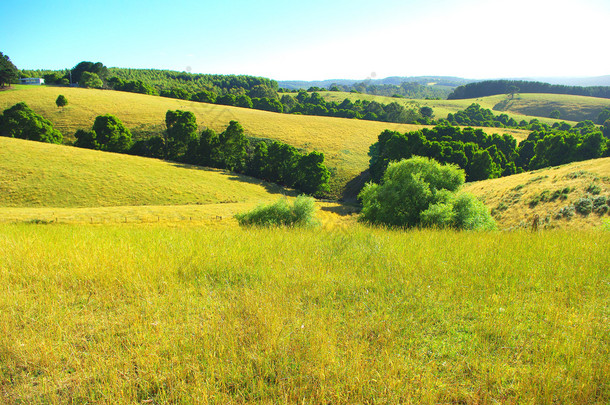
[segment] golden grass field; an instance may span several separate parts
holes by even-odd
[[[235,214],[284,197],[292,199],[297,193],[273,184],[227,171],[173,163],[160,160],[1,137],[0,138],[0,222],[52,222],[94,224],[117,223],[165,223],[180,226],[192,226],[236,227]],[[342,226],[354,220],[352,206],[326,202],[318,202],[320,222],[326,227]]]
[[[74,132],[80,128],[91,128],[96,116],[106,114],[116,115],[131,130],[155,131],[162,132],[165,128],[165,115],[167,111],[179,109],[191,111],[196,115],[199,125],[209,127],[218,132],[223,131],[231,120],[239,121],[249,136],[261,137],[279,140],[299,148],[324,152],[327,165],[332,171],[331,188],[335,196],[340,196],[346,184],[368,167],[368,153],[370,145],[377,141],[377,137],[383,130],[388,129],[404,132],[416,130],[422,126],[337,118],[281,114],[249,109],[209,104],[116,91],[40,86],[16,86],[12,89],[0,92],[0,109],[5,109],[23,100],[35,111],[51,121],[64,135],[67,140],[73,139]],[[528,136],[526,131],[493,128],[485,131],[492,133],[509,133],[520,140]],[[56,107],[55,100],[60,93],[66,96],[69,104],[62,109]]]
[[[317,228],[240,228],[232,215],[295,193],[258,180],[226,172],[144,158],[0,137],[0,404],[320,404],[375,404],[609,404],[610,396],[610,226],[599,227],[608,215],[545,220],[546,216],[586,194],[591,183],[604,195],[610,194],[610,157],[465,185],[465,189],[481,197],[496,214],[500,229],[528,227],[534,212],[542,216],[540,231],[464,232],[426,230],[392,230],[364,226],[356,221],[357,206],[317,201]],[[310,146],[341,147],[342,138],[331,138],[333,124],[343,130],[355,152],[366,143],[353,128],[370,128],[362,121],[281,115],[124,93],[71,89],[39,88],[0,92],[0,100],[27,94],[35,111],[64,118],[67,126],[109,111],[133,126],[161,125],[166,109],[194,108],[201,124],[218,107],[247,126],[237,115],[279,134],[294,124],[294,139],[307,128],[327,129]],[[568,199],[529,207],[528,202],[540,193],[570,186]],[[56,111],[52,90],[64,92],[70,103],[64,112]],[[159,121],[127,121],[134,110]],[[356,159],[342,171],[356,173],[361,162]]]
[[[100,404],[207,403],[316,404],[322,403],[485,404],[607,404],[610,400],[610,283],[610,232],[590,231],[505,232],[393,231],[352,225],[348,231],[311,229],[219,229],[200,227],[0,224],[0,402],[7,404],[92,403]]]

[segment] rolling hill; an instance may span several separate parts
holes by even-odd
[[[275,139],[307,151],[315,150],[324,152],[326,164],[332,172],[331,189],[336,197],[340,196],[348,183],[368,167],[368,153],[370,145],[377,141],[377,137],[383,130],[388,129],[404,132],[415,130],[423,126],[327,117],[282,114],[250,109],[202,103],[116,91],[40,86],[16,86],[12,89],[0,92],[0,109],[5,109],[23,100],[35,111],[51,121],[64,135],[65,139],[70,140],[77,129],[91,128],[96,116],[106,114],[116,115],[137,137],[162,132],[165,128],[165,115],[168,110],[189,110],[195,114],[199,125],[211,128],[218,132],[223,131],[231,120],[237,120],[242,124],[248,136]],[[510,133],[518,139],[528,136],[526,131],[493,128],[486,130],[491,133]],[[69,104],[61,110],[54,102],[59,94],[66,96]]]
[[[227,171],[173,163],[160,160],[22,140],[0,137],[0,221],[25,221],[94,223],[113,222],[207,222],[237,225],[232,219],[233,215],[262,203],[268,203],[284,196],[290,197],[297,194],[293,191],[249,177],[235,174]],[[322,222],[342,223],[337,214],[346,215],[354,208],[333,203],[318,203]]]
[[[525,120],[529,122],[532,118],[536,118],[545,123],[552,124],[556,122],[565,121],[572,124],[584,120],[596,120],[599,113],[605,108],[610,108],[610,99],[579,96],[548,94],[518,94],[511,100],[505,95],[490,96],[473,99],[449,100],[414,100],[354,93],[336,92],[319,92],[327,100],[340,102],[346,98],[354,101],[358,99],[373,101],[386,104],[393,102],[397,102],[406,106],[427,106],[433,108],[435,118],[446,118],[448,113],[453,113],[466,108],[473,103],[477,103],[483,107],[494,111],[497,116],[504,113],[518,121]],[[554,119],[548,118],[551,112],[556,109],[561,113],[560,119]],[[519,133],[513,135],[518,139]]]
[[[0,221],[27,221],[93,223],[116,222],[187,222],[236,226],[231,216],[259,204],[273,202],[283,195],[294,196],[293,192],[262,181],[220,170],[177,164],[159,160],[0,137]],[[584,228],[599,226],[607,215],[592,214],[585,216],[575,213],[568,218],[558,215],[560,209],[574,204],[581,198],[610,197],[610,157],[582,162],[495,179],[465,184],[464,188],[481,198],[491,210],[501,229],[529,227],[535,214],[540,215],[541,227]],[[318,215],[326,226],[344,225],[353,221],[357,208],[351,205],[318,202],[319,211]],[[556,191],[567,189],[565,196],[557,197]]]
[[[465,184],[464,190],[477,195],[491,210],[494,217],[502,229],[530,227],[535,216],[540,218],[540,227],[553,228],[585,228],[599,226],[604,220],[608,220],[608,212],[593,212],[587,215],[582,215],[572,208],[583,200],[595,201],[605,199],[606,204],[610,204],[610,157],[566,164],[561,166],[547,168],[500,178]]]

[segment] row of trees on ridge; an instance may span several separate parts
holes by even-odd
[[[277,141],[248,138],[242,126],[236,121],[231,121],[225,130],[219,134],[208,128],[199,133],[196,118],[191,111],[169,110],[166,114],[166,130],[163,135],[133,142],[131,133],[116,116],[106,115],[97,117],[91,130],[78,130],[75,135],[76,141],[74,146],[151,157],[204,166],[231,170],[289,187],[298,189],[309,194],[318,194],[328,190],[330,173],[324,164],[324,154],[317,152],[303,153],[290,145]]]

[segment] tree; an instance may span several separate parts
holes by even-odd
[[[87,61],[83,61],[71,69],[71,75],[73,83],[81,83],[83,73],[86,72],[93,73],[101,79],[105,79],[108,74],[108,69],[100,62],[95,63]]]
[[[68,103],[68,101],[66,97],[62,95],[59,95],[56,100],[56,105],[61,108],[65,107]]]
[[[100,77],[95,73],[87,72],[87,71],[82,73],[81,78],[79,82],[80,87],[89,88],[101,88],[103,87],[103,83]]]
[[[219,149],[220,143],[218,136],[214,130],[208,128],[203,130],[199,138],[199,142],[198,143],[195,163],[199,165],[211,167],[220,167],[221,163],[219,155],[220,153]]]
[[[513,85],[509,85],[506,92],[510,97],[512,99],[513,99],[515,94],[519,92],[520,90],[517,86]]]
[[[559,110],[555,109],[554,110],[550,112],[549,117],[555,119],[559,119],[561,116],[561,114]]]
[[[310,153],[300,157],[297,165],[298,175],[299,178],[295,186],[295,187],[308,194],[314,195],[315,194],[322,191],[328,191],[329,188],[328,183],[330,179],[330,173],[324,164],[324,153],[313,151]]]
[[[5,110],[0,117],[0,136],[11,137],[50,143],[61,144],[63,140],[63,136],[58,130],[54,129],[52,123],[36,113],[28,107],[26,103],[21,102]]]
[[[459,229],[491,229],[494,225],[493,220],[484,206],[473,197],[456,193],[464,182],[465,172],[454,165],[442,165],[435,160],[417,156],[409,159],[390,163],[385,173],[381,184],[368,183],[359,195],[363,205],[361,220],[371,223],[402,227],[428,226],[449,227]]]
[[[95,135],[95,141],[99,146],[97,147],[101,150],[120,153],[123,153],[129,150],[132,140],[132,134],[117,117],[109,114],[96,117],[92,130]]]
[[[94,149],[99,150],[100,146],[96,140],[97,134],[93,131],[89,131],[80,129],[76,131],[74,136],[76,140],[74,143],[74,146],[82,148]]]
[[[280,98],[275,90],[268,86],[263,84],[260,84],[255,86],[250,90],[249,95],[252,98],[267,98],[276,100]]]
[[[18,79],[19,73],[17,67],[13,64],[8,56],[0,52],[0,86],[4,88],[6,84],[9,84]]]
[[[224,132],[221,133],[219,137],[220,147],[220,154],[226,168],[232,171],[241,172],[245,169],[245,166],[247,154],[248,140],[245,135],[243,127],[236,121],[230,121],[229,125]]]
[[[299,162],[300,155],[297,150],[293,146],[276,141],[268,147],[268,161],[270,176],[269,180],[290,187],[294,186],[298,179],[297,172],[297,166]]]
[[[432,118],[433,116],[433,110],[432,108],[427,106],[424,106],[420,108],[420,114],[425,118]]]
[[[173,110],[168,110],[166,114],[166,129],[165,133],[166,159],[173,160],[179,160],[183,158],[191,143],[197,142],[197,124],[195,115],[189,111]]]
[[[597,118],[597,123],[600,125],[604,125],[605,122],[610,119],[610,109],[608,108],[606,108],[600,112]]]

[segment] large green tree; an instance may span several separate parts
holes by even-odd
[[[195,115],[189,111],[173,110],[168,110],[166,114],[166,127],[165,136],[166,158],[170,160],[182,160],[188,148],[193,148],[193,144],[197,143],[197,124]]]
[[[229,126],[219,135],[220,151],[220,156],[223,161],[226,168],[232,171],[243,172],[246,166],[247,149],[249,142],[245,135],[243,127],[236,121],[230,121]]]
[[[54,129],[52,123],[32,110],[23,101],[5,110],[0,117],[0,136],[19,138],[43,142],[60,144],[63,140],[63,136],[58,130]]]
[[[115,116],[109,114],[96,117],[93,127],[93,131],[95,134],[95,140],[99,146],[99,149],[102,150],[121,153],[125,152],[130,148],[132,140],[132,135],[129,129],[125,127],[123,123]]]
[[[0,52],[0,86],[5,88],[5,85],[10,83],[18,79],[19,72],[16,66],[12,62],[8,56]]]
[[[401,227],[429,226],[448,227],[461,229],[494,228],[493,220],[483,205],[477,200],[457,193],[465,179],[465,171],[454,165],[443,165],[432,159],[416,156],[412,158],[390,163],[383,176],[381,184],[368,183],[359,195],[363,204],[361,219],[370,223]]]
[[[103,82],[101,78],[95,73],[89,72],[85,71],[87,72],[83,72],[81,77],[79,81],[79,85],[80,87],[89,88],[102,88],[103,86]]]
[[[328,183],[330,179],[330,173],[324,164],[324,154],[319,152],[313,151],[311,153],[301,156],[297,165],[297,169],[299,174],[299,178],[296,185],[297,188],[308,194],[315,194],[324,191],[328,191],[329,187]]]
[[[72,78],[72,83],[78,83],[82,86],[81,80],[84,72],[94,73],[100,79],[104,80],[108,75],[108,69],[100,62],[95,63],[87,61],[83,61],[70,70],[71,80]]]

